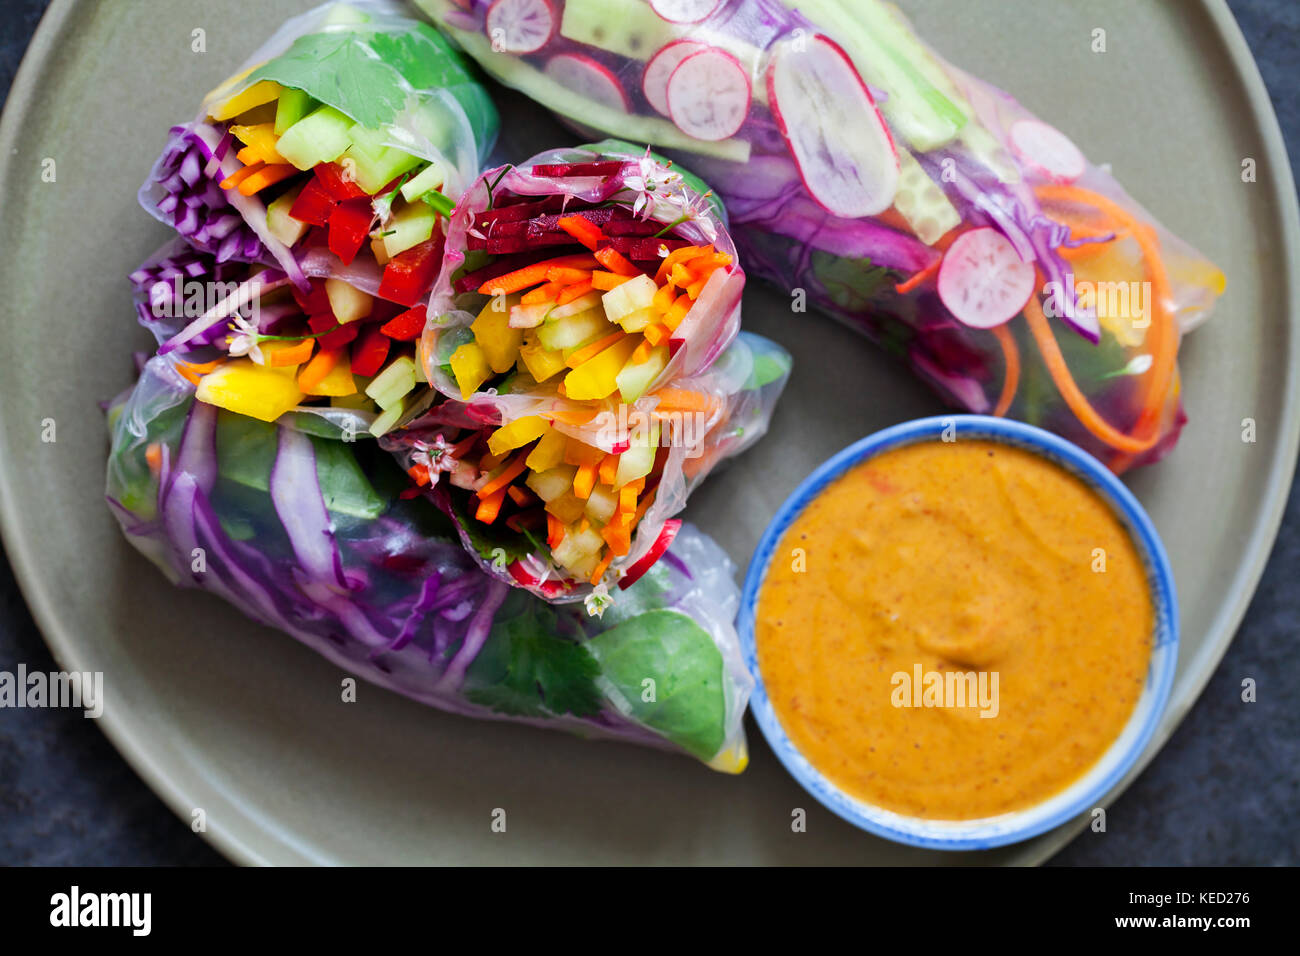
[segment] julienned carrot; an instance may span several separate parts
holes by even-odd
[[[549,547],[554,548],[558,546],[562,540],[565,530],[564,526],[560,519],[549,512],[546,512],[547,530],[547,543]]]
[[[1120,432],[1108,423],[1091,405],[1073,378],[1036,296],[1031,297],[1025,308],[1025,315],[1051,377],[1068,405],[1085,428],[1098,439],[1119,451],[1131,454],[1140,454],[1154,446],[1158,439],[1158,432],[1142,439]]]
[[[595,257],[607,270],[613,273],[631,278],[643,273],[629,260],[611,246],[595,250]]]
[[[573,494],[579,499],[588,499],[595,485],[597,474],[597,464],[586,463],[579,466],[573,479]]]
[[[315,343],[313,339],[304,339],[299,342],[270,353],[267,359],[267,366],[272,367],[284,367],[300,365],[308,361],[311,357]]]
[[[605,291],[611,290],[619,286],[628,281],[630,277],[607,271],[595,270],[591,274],[590,282],[593,288]]]
[[[527,490],[520,486],[516,485],[509,485],[506,491],[517,506],[526,507],[533,499]]]
[[[576,351],[566,359],[566,364],[571,368],[576,368],[624,338],[629,334],[620,329]]]
[[[1177,353],[1178,332],[1168,306],[1172,293],[1154,229],[1139,220],[1113,200],[1081,187],[1052,185],[1037,188],[1034,193],[1042,199],[1070,202],[1093,207],[1120,227],[1116,231],[1127,230],[1136,241],[1143,255],[1147,274],[1152,284],[1151,368],[1145,377],[1147,385],[1140,412],[1133,429],[1135,434],[1144,435],[1150,430],[1149,442],[1133,455],[1147,450],[1158,441],[1159,421],[1174,373]],[[1127,458],[1110,463],[1117,472],[1128,465]],[[1079,409],[1071,407],[1079,415]]]
[[[591,291],[594,287],[591,280],[584,280],[586,281],[575,282],[565,286],[558,294],[556,301],[558,305],[564,305],[577,299]]]
[[[222,364],[224,360],[219,359],[204,363],[192,363],[181,361],[176,362],[175,367],[178,373],[192,384],[197,385],[202,377]]]
[[[330,373],[344,353],[344,349],[321,350],[307,364],[298,375],[298,387],[305,392],[309,392],[321,383],[326,376]]]
[[[644,339],[639,343],[630,360],[631,363],[638,364],[648,361],[653,351],[654,347],[649,341]]]
[[[500,490],[504,493],[504,489],[517,477],[523,472],[526,466],[527,452],[521,452],[498,474],[477,491],[479,499],[487,499]]]
[[[505,487],[501,487],[492,494],[481,499],[475,513],[476,520],[486,524],[492,524],[499,515],[506,493]]]
[[[489,295],[508,294],[530,288],[546,281],[548,269],[555,268],[585,269],[596,266],[594,258],[586,254],[578,254],[559,257],[534,263],[492,279],[487,280],[478,288],[478,292]]]
[[[1019,348],[1005,323],[994,328],[993,332],[998,340],[1004,354],[1004,381],[1001,394],[993,412],[994,417],[1004,417],[1013,402],[1018,388],[1020,373],[1020,361]]]
[[[672,306],[664,315],[663,322],[670,330],[675,331],[688,313],[693,303],[692,297],[685,291],[677,297]]]
[[[715,251],[712,245],[701,246],[685,246],[670,252],[661,263],[655,277],[656,284],[662,285],[670,274],[674,266],[680,263],[688,261],[698,256],[711,254]]]
[[[530,290],[522,296],[521,303],[525,305],[537,304],[550,301],[555,298],[563,287],[560,283],[552,282],[547,282]]]
[[[429,468],[425,465],[416,463],[407,469],[408,474],[417,485],[422,487],[430,483],[430,477]]]
[[[249,176],[243,179],[238,185],[239,192],[246,196],[251,196],[263,189],[296,174],[298,170],[292,164],[266,164]]]
[[[940,258],[912,274],[909,278],[895,286],[896,292],[901,295],[908,294],[927,281],[938,272],[942,259]]]
[[[580,215],[573,215],[560,218],[557,223],[558,227],[572,236],[579,242],[595,251],[600,241],[605,238],[603,232],[588,219]]]
[[[547,411],[547,415],[560,423],[575,426],[581,426],[589,423],[597,416],[598,412],[595,408],[582,408],[578,409],[564,408],[556,408]]]
[[[653,323],[643,330],[643,334],[646,340],[656,347],[669,339],[672,330],[662,323]]]
[[[603,577],[614,557],[612,550],[609,550],[597,565],[590,579],[590,584],[595,587]]]
[[[658,413],[671,412],[706,412],[711,413],[716,410],[717,402],[712,396],[696,391],[673,387],[665,387],[652,394],[660,400],[654,411]]]
[[[605,484],[613,485],[616,481],[619,455],[610,453],[606,455],[599,465],[598,472],[600,481]]]
[[[161,472],[163,452],[163,446],[157,442],[153,442],[146,447],[145,456],[146,462],[153,477],[158,478]]]
[[[564,266],[553,266],[547,269],[546,277],[548,281],[565,285],[590,280],[591,274],[589,270],[575,268]]]
[[[264,162],[259,161],[251,165],[244,166],[220,182],[220,188],[228,190],[237,187],[247,178],[266,166]]]

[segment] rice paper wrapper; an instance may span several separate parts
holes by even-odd
[[[275,265],[299,283],[303,276],[340,277],[373,295],[381,277],[373,262],[358,260],[347,267],[324,246],[294,253],[267,228],[267,207],[258,195],[244,196],[236,188],[222,190],[219,183],[242,168],[228,135],[230,123],[209,120],[210,107],[265,80],[303,91],[380,136],[379,143],[439,164],[446,176],[442,191],[454,199],[473,180],[495,142],[500,122],[488,92],[476,79],[471,64],[429,25],[408,17],[406,6],[386,0],[356,0],[320,6],[285,22],[227,81],[206,96],[195,120],[171,129],[168,142],[139,193],[140,204],[154,217],[179,231],[195,248],[215,256],[218,264],[233,260]]]
[[[764,435],[791,371],[791,355],[776,342],[742,331],[703,373],[675,382],[674,387],[703,399],[700,412],[659,413],[655,395],[633,406],[610,404],[581,425],[564,419],[564,408],[531,402],[518,408],[507,402],[445,402],[381,440],[408,470],[415,465],[429,467],[432,449],[451,447],[477,431],[490,432],[524,414],[548,418],[554,429],[612,454],[639,445],[658,446],[662,462],[655,498],[636,525],[628,554],[614,558],[600,584],[575,579],[552,559],[548,549],[533,537],[482,526],[471,518],[469,492],[433,473],[434,482],[425,492],[455,523],[464,544],[486,573],[554,603],[590,602],[608,595],[616,606],[623,601],[625,582],[634,582],[672,537],[680,523],[674,516],[683,509],[692,490],[719,464],[744,452]]]
[[[1216,267],[1157,221],[1059,131],[1033,116],[1009,95],[953,67],[925,45],[896,7],[876,0],[734,0],[718,4],[631,0],[517,0],[530,17],[505,17],[510,4],[417,0],[417,4],[492,75],[581,127],[665,148],[709,180],[726,203],[746,270],[791,291],[802,289],[815,307],[852,325],[903,360],[950,404],[971,412],[1010,415],[1073,438],[1118,471],[1157,460],[1173,446],[1184,421],[1176,356],[1180,338],[1208,316],[1226,281]],[[998,270],[973,267],[992,248],[998,252]],[[981,228],[996,232],[995,241],[960,238]]]
[[[689,753],[718,770],[740,772],[748,760],[741,721],[752,682],[741,660],[733,620],[739,601],[732,564],[714,542],[685,525],[666,556],[599,618],[580,607],[554,607],[479,570],[442,514],[422,498],[404,499],[400,493],[410,482],[376,444],[328,440],[293,426],[252,421],[194,400],[193,387],[176,372],[172,355],[150,358],[135,386],[110,404],[107,500],[129,541],[177,584],[217,594],[258,622],[279,629],[358,677],[440,709],[471,717],[511,720]]]

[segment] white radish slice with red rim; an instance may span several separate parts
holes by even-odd
[[[1049,180],[1064,184],[1074,183],[1086,172],[1086,158],[1071,140],[1057,129],[1038,120],[1022,119],[1013,124],[1009,132],[1009,138],[1013,149],[1021,160]]]
[[[783,42],[775,53],[767,77],[769,103],[810,194],[825,210],[839,217],[856,218],[880,214],[892,205],[899,186],[900,166],[892,137],[869,92],[847,54],[838,45],[824,36],[816,35],[799,47],[792,41]]]
[[[564,53],[555,55],[548,60],[544,70],[545,74],[576,95],[613,109],[625,112],[630,111],[630,103],[621,85],[613,72],[596,60],[582,54]]]
[[[525,54],[537,51],[549,42],[555,30],[557,18],[550,0],[496,0],[489,8],[485,20],[485,33],[491,42],[494,52]]]
[[[750,80],[745,70],[733,55],[715,48],[706,48],[686,56],[671,73],[666,90],[669,116],[681,131],[694,138],[706,141],[723,141],[738,132],[748,116],[752,92]]]
[[[683,24],[695,23],[706,19],[722,4],[723,0],[650,0],[651,6],[659,17],[669,22]]]
[[[667,90],[669,80],[672,74],[685,58],[697,52],[707,49],[706,45],[697,41],[678,39],[662,47],[647,64],[642,77],[642,89],[647,100],[656,111],[665,116],[670,116]]]
[[[991,329],[1008,321],[1022,311],[1034,291],[1036,272],[1033,264],[1022,261],[1010,240],[994,227],[983,227],[964,233],[952,243],[940,265],[937,282],[940,299],[952,315],[964,324],[977,329]]]

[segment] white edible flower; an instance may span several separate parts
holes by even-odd
[[[604,611],[613,603],[613,598],[608,595],[608,584],[602,580],[584,600],[584,605],[589,615],[595,616],[599,618],[603,616]]]
[[[256,363],[260,365],[264,364],[264,358],[260,348],[261,333],[256,324],[244,316],[236,314],[233,319],[232,325],[235,333],[228,338],[228,354],[233,357],[248,356]]]
[[[415,450],[412,454],[413,463],[424,466],[427,470],[431,487],[437,484],[441,473],[453,471],[458,462],[451,452],[451,446],[440,433],[431,444],[417,439],[414,444]]]

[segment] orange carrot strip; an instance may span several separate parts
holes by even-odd
[[[145,459],[151,473],[157,479],[161,473],[162,461],[162,445],[156,441],[148,445],[145,452]]]
[[[554,548],[558,546],[562,540],[565,532],[564,524],[555,516],[549,512],[546,512],[547,526],[547,543],[549,547]]]
[[[492,524],[499,515],[506,493],[503,486],[490,496],[481,499],[475,513],[476,520],[486,524]]]
[[[605,556],[598,564],[594,570],[590,580],[590,584],[596,586],[604,576],[614,556],[612,551],[607,551]]]
[[[557,298],[557,305],[564,305],[577,299],[585,295],[595,287],[590,280],[571,283],[565,286],[560,291]]]
[[[480,499],[485,499],[504,489],[517,477],[523,472],[526,466],[527,453],[521,452],[495,477],[490,480],[476,492]]]
[[[903,295],[908,294],[937,274],[943,259],[939,258],[929,265],[914,273],[907,279],[895,286],[896,292]]]
[[[601,536],[608,544],[612,553],[618,556],[626,555],[630,549],[630,531],[627,527],[610,523],[602,529]]]
[[[638,364],[647,361],[651,356],[654,347],[644,338],[634,351],[630,361],[634,364]]]
[[[580,535],[586,532],[590,527],[590,521],[585,515],[579,524],[577,533]]]
[[[1018,387],[1020,375],[1020,360],[1019,349],[1005,323],[994,328],[993,333],[997,337],[1003,351],[1005,367],[1003,388],[993,414],[996,418],[1005,416],[1013,401]]]
[[[573,480],[573,494],[580,499],[588,499],[595,484],[597,473],[597,465],[589,463],[579,465]]]
[[[561,268],[584,269],[593,267],[598,264],[592,256],[585,254],[558,257],[532,264],[495,278],[487,280],[479,287],[478,292],[489,295],[508,294],[530,288],[548,280],[547,272],[552,268]]]
[[[646,340],[650,342],[653,346],[657,346],[668,340],[671,335],[671,330],[665,325],[661,323],[653,323],[643,330],[643,334]]]
[[[652,307],[663,313],[668,311],[675,300],[676,292],[673,286],[669,284],[664,284],[658,289],[652,302]]]
[[[323,381],[344,354],[344,348],[329,350],[320,350],[301,371],[298,376],[298,387],[305,392],[310,392]]]
[[[531,494],[525,489],[517,485],[510,485],[507,489],[509,496],[515,503],[521,507],[526,507],[530,502],[532,498]]]
[[[557,223],[559,228],[571,235],[579,242],[590,249],[595,250],[600,241],[605,238],[603,232],[593,223],[585,217],[577,214],[560,218]]]
[[[528,305],[543,303],[554,299],[562,287],[561,283],[547,282],[532,289],[523,295],[521,299],[521,304]]]
[[[628,333],[618,330],[576,351],[565,361],[570,368],[575,369],[625,337]]]
[[[255,173],[267,164],[260,161],[254,164],[245,166],[221,181],[220,186],[223,189],[227,189],[235,188],[247,178]]]
[[[640,270],[629,260],[611,246],[595,250],[595,258],[610,272],[630,278],[642,274]]]
[[[674,387],[666,387],[653,394],[660,400],[655,409],[656,412],[713,412],[716,408],[716,400],[711,396],[700,392]]]
[[[267,363],[269,367],[283,367],[300,365],[308,361],[311,357],[316,342],[312,339],[304,339],[302,341],[270,353]]]
[[[634,484],[630,483],[621,488],[619,494],[619,499],[618,510],[622,512],[634,513],[636,509],[636,505],[639,491]]]
[[[612,486],[617,478],[617,471],[619,459],[619,454],[608,454],[601,462],[598,469],[599,478],[601,482]]]
[[[655,277],[656,284],[661,285],[665,282],[673,267],[701,255],[710,255],[714,253],[714,249],[711,244],[703,247],[695,246],[683,247],[672,251],[661,263]]]
[[[197,385],[202,377],[222,364],[224,360],[219,359],[204,363],[191,363],[183,361],[176,362],[175,367],[179,374],[192,384]]]
[[[243,179],[238,185],[239,192],[246,196],[252,196],[261,190],[296,174],[298,170],[292,164],[270,164],[264,165],[253,174]]]
[[[422,464],[415,464],[407,469],[408,474],[417,485],[422,487],[430,483],[430,476],[428,467]]]
[[[596,270],[591,273],[591,283],[593,288],[605,291],[611,290],[628,281],[629,277],[606,271]]]
[[[678,296],[673,305],[664,316],[663,323],[671,330],[675,331],[689,311],[693,303],[693,298],[688,291]]]
[[[564,266],[553,266],[547,269],[546,279],[564,285],[590,280],[591,276],[590,270],[580,269]]]
[[[657,493],[657,486],[650,490],[642,499],[632,519],[632,524],[637,526],[654,501]]]
[[[595,409],[586,408],[576,409],[557,408],[547,411],[547,416],[563,424],[578,426],[586,425],[594,419],[598,413]]]

